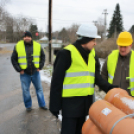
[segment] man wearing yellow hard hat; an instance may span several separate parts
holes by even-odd
[[[134,96],[134,52],[132,49],[131,51],[133,41],[131,33],[125,31],[120,33],[117,40],[118,50],[114,50],[107,58],[102,68],[101,74],[104,79],[108,80],[108,82],[112,84],[117,85],[122,88],[126,90],[131,96]]]

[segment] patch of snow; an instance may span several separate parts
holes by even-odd
[[[108,108],[104,108],[101,112],[105,115],[106,115],[106,116],[112,112],[112,110]]]
[[[41,81],[44,81],[49,84],[51,83],[51,77],[50,77],[46,75],[45,74],[44,70],[41,70],[40,73],[41,77]]]
[[[101,97],[96,95],[95,98],[95,100],[102,100],[102,98]]]
[[[127,97],[122,97],[121,100],[124,104],[128,106],[129,108],[134,110],[134,100],[126,98]]]
[[[119,94],[121,93],[118,93],[113,96],[115,97],[119,97]]]
[[[99,58],[100,63],[101,67],[100,67],[102,70],[102,67],[105,61],[105,59],[101,58]]]

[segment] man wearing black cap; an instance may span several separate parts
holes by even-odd
[[[63,118],[62,119],[62,125],[61,134],[81,134],[81,132],[82,126],[85,121],[85,118],[88,114],[89,109],[93,101],[94,87],[95,83],[97,85],[106,92],[115,87],[117,87],[116,86],[109,84],[107,81],[103,80],[100,74],[100,64],[96,54],[95,53],[94,47],[96,44],[96,38],[100,38],[97,34],[97,28],[92,24],[84,25],[84,24],[79,27],[79,28],[77,32],[78,40],[77,38],[76,42],[67,46],[62,50],[58,52],[54,65],[54,70],[52,78],[50,94],[50,106],[49,108],[52,114],[56,116],[58,119],[59,112],[61,109]]]
[[[32,101],[30,93],[30,84],[32,80],[32,82],[36,90],[37,97],[38,101],[39,107],[45,110],[47,110],[43,93],[43,90],[40,77],[39,71],[43,68],[45,60],[45,55],[43,49],[42,49],[40,44],[35,41],[32,40],[32,34],[29,32],[27,31],[24,33],[23,40],[20,41],[15,45],[14,50],[12,54],[11,59],[12,64],[16,71],[20,73],[21,86],[22,88],[23,94],[23,98],[25,106],[28,112],[32,110]]]

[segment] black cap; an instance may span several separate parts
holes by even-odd
[[[94,39],[96,38],[83,37],[79,36],[78,37],[77,41],[81,44],[85,44],[89,42]]]
[[[26,37],[27,36],[32,38],[32,36],[31,32],[28,31],[24,32],[23,38],[24,37]]]

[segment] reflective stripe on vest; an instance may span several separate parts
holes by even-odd
[[[107,65],[108,75],[108,82],[112,84],[113,84],[113,81],[115,72],[116,66],[118,62],[119,50],[114,50],[108,57]],[[131,90],[131,95],[134,96],[134,51],[131,50],[131,58],[130,56],[131,60],[130,58],[129,73],[129,77],[126,77],[127,80],[128,78],[130,82],[130,86],[127,88]]]
[[[116,67],[118,61],[119,51],[120,50],[116,50],[112,51],[112,52],[108,57],[107,63],[108,77],[108,82],[111,84],[113,84],[113,81]],[[113,59],[114,57],[114,61]]]
[[[96,76],[94,75],[96,74],[88,71],[84,71],[82,72],[72,72],[74,73],[71,72],[66,74],[65,77],[71,77],[84,76],[90,76],[88,75],[92,76]]]
[[[131,88],[131,91],[134,91],[134,88]],[[134,96],[134,95],[133,94],[133,96]]]
[[[18,62],[20,66],[21,69],[26,69],[27,67],[27,63],[26,54],[24,42],[23,40],[22,40],[18,42],[16,46],[16,50],[18,54]],[[34,62],[34,66],[37,68],[39,68],[40,54],[41,48],[40,44],[34,41],[33,42],[33,52],[32,57],[33,55],[33,61],[31,62]]]
[[[131,91],[131,95],[134,96],[134,51],[131,51],[131,57],[130,61],[130,65],[129,69],[130,67],[129,72],[129,77],[125,78],[128,79],[129,79],[130,83],[130,85],[128,89],[132,90]]]
[[[130,82],[134,82],[134,78],[130,78]]]
[[[26,56],[21,56],[23,57],[18,57],[19,59],[26,58]]]
[[[94,93],[94,88],[95,70],[95,53],[94,49],[90,52],[88,60],[88,65],[86,64],[78,50],[77,50],[75,46],[71,44],[64,48],[65,49],[69,50],[71,53],[71,64],[70,68],[66,71],[66,73],[63,84],[63,88],[62,97],[66,97],[81,96],[93,95]]]
[[[84,83],[80,84],[73,84],[63,85],[63,89],[72,89],[70,88],[74,89],[77,88],[75,89],[80,88],[86,88],[91,87],[89,88],[94,88],[94,84],[87,83]]]

